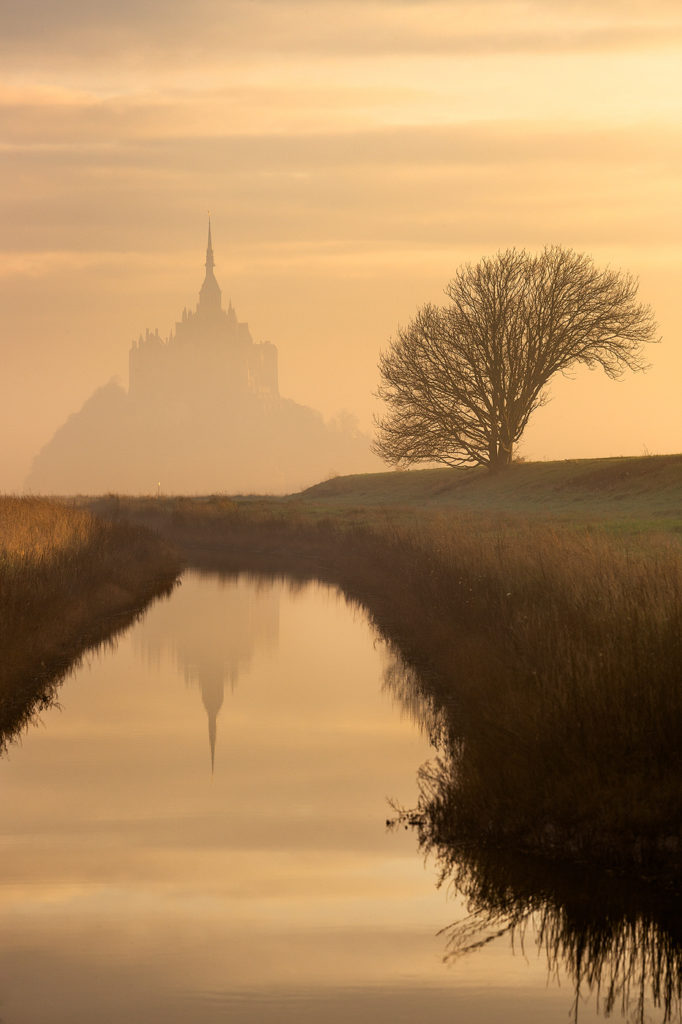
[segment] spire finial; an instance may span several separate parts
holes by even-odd
[[[213,249],[212,244],[211,229],[210,210],[208,213],[208,235],[206,259],[206,270],[212,270],[214,266]]]

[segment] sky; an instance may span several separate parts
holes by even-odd
[[[129,343],[148,327],[167,335],[185,306],[194,306],[203,277],[207,211],[211,213],[217,280],[255,338],[278,346],[281,393],[332,416],[345,409],[368,431],[377,410],[378,354],[424,302],[438,302],[457,267],[511,246],[535,250],[556,243],[590,253],[597,264],[629,270],[640,279],[640,298],[656,310],[662,343],[649,349],[650,371],[616,383],[588,370],[551,383],[552,401],[534,415],[520,447],[525,458],[542,459],[673,452],[682,450],[680,305],[682,109],[682,9],[673,0],[538,0],[534,2],[382,0],[219,0],[123,0],[115,5],[97,0],[2,0],[0,41],[0,291],[2,367],[0,378],[0,490],[21,490],[33,455],[94,390],[114,377],[126,386]]]

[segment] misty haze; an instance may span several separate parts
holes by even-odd
[[[672,0],[226,0],[0,1],[0,352],[0,847],[0,1021],[12,1024],[682,1024],[682,134],[682,5]]]
[[[36,457],[25,485],[30,491],[55,494],[138,493],[173,493],[250,492],[281,493],[300,489],[326,476],[379,469],[382,463],[370,453],[369,438],[360,433],[350,414],[325,423],[320,413],[280,396],[278,380],[278,350],[271,342],[254,343],[248,324],[239,321],[231,300],[223,310],[221,289],[215,276],[211,227],[209,222],[205,276],[195,310],[185,310],[167,339],[148,329],[131,345],[128,391],[112,380],[93,394],[78,413],[74,413]]]

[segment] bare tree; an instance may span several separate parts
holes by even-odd
[[[376,453],[392,464],[403,465],[430,460],[451,465],[485,465],[494,470],[510,465],[515,444],[519,441],[533,411],[547,401],[546,384],[553,375],[579,364],[601,368],[614,380],[626,370],[644,370],[643,344],[655,340],[656,325],[651,308],[636,301],[638,281],[630,275],[609,269],[598,270],[589,256],[555,245],[536,255],[514,248],[460,269],[445,290],[449,301],[445,306],[424,305],[406,328],[401,329],[379,361],[381,383],[377,394],[388,404],[388,413],[377,421]]]

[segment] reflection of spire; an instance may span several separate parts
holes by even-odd
[[[211,759],[211,774],[214,775],[215,761],[215,752],[217,729],[217,715],[209,713],[209,740]]]
[[[221,674],[203,671],[199,678],[203,703],[208,715],[208,728],[212,775],[215,767],[215,754],[217,730],[217,717],[223,703],[224,691],[224,682]]]
[[[257,650],[267,650],[277,643],[279,618],[279,590],[239,581],[199,577],[188,571],[183,578],[183,586],[176,591],[172,600],[157,606],[144,631],[134,634],[133,642],[142,655],[154,664],[165,651],[175,661],[187,684],[198,688],[207,718],[211,769],[215,767],[217,740],[217,721],[223,705],[225,689],[233,690],[241,672],[248,668]]]

